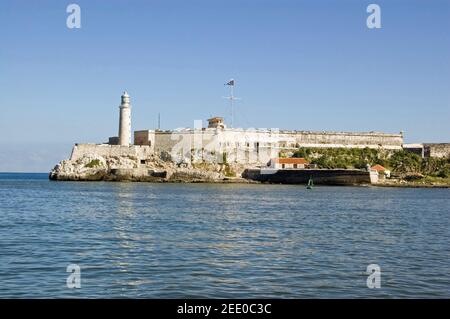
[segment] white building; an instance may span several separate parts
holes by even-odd
[[[270,168],[277,169],[304,169],[309,163],[306,159],[302,158],[272,158],[270,161]]]

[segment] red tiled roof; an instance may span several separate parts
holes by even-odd
[[[273,160],[276,162],[274,163],[285,164],[309,164],[309,163],[306,159],[302,158],[275,158],[271,160]]]
[[[381,171],[385,171],[386,169],[382,166],[378,164],[375,165],[371,167],[372,170]]]

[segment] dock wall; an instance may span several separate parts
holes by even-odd
[[[314,184],[337,185],[350,185],[371,184],[371,173],[366,171],[349,169],[294,169],[272,170],[249,169],[243,172],[243,177],[249,179],[261,182],[281,184],[307,184],[309,179],[312,178]]]

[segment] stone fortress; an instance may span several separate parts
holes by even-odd
[[[70,159],[61,161],[50,173],[49,178],[56,180],[84,180],[174,182],[238,182],[267,181],[290,183],[296,183],[314,175],[315,181],[327,184],[351,184],[372,183],[372,172],[364,170],[354,170],[295,169],[291,171],[284,169],[272,169],[269,164],[276,161],[282,154],[288,157],[301,147],[320,148],[371,148],[389,153],[404,149],[425,156],[445,157],[450,155],[450,144],[415,144],[403,145],[403,133],[396,134],[373,132],[327,132],[293,131],[274,129],[247,129],[227,127],[222,117],[209,118],[207,127],[203,127],[202,121],[194,121],[194,128],[170,130],[135,130],[132,143],[130,96],[125,91],[121,97],[118,136],[110,137],[108,143],[96,144],[75,144]]]
[[[207,127],[203,127],[200,121],[194,121],[194,128],[171,130],[142,130],[134,131],[134,142],[131,141],[131,110],[130,97],[126,91],[121,97],[119,129],[119,136],[109,138],[109,143],[99,144],[75,144],[70,160],[76,160],[88,154],[96,154],[100,156],[135,156],[138,165],[144,165],[150,155],[157,155],[162,158],[167,158],[176,163],[190,162],[223,163],[236,163],[255,167],[267,165],[271,158],[278,157],[279,151],[294,151],[301,147],[324,147],[369,148],[391,150],[401,150],[403,145],[403,133],[396,134],[375,132],[328,132],[292,131],[273,129],[254,129],[228,128],[221,117],[209,118]]]

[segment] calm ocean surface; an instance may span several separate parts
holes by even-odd
[[[315,297],[324,298],[355,297],[369,298],[386,297],[441,297],[450,298],[450,189],[419,189],[344,187],[317,187],[309,191],[303,186],[255,185],[171,184],[80,182],[49,182],[46,174],[0,174],[0,297],[63,297],[67,298],[106,297],[168,298],[201,297],[247,298],[254,297],[297,298]],[[81,267],[81,289],[69,289],[66,285],[66,267],[73,262]],[[373,262],[381,267],[381,289],[369,289],[366,285],[366,267]]]

